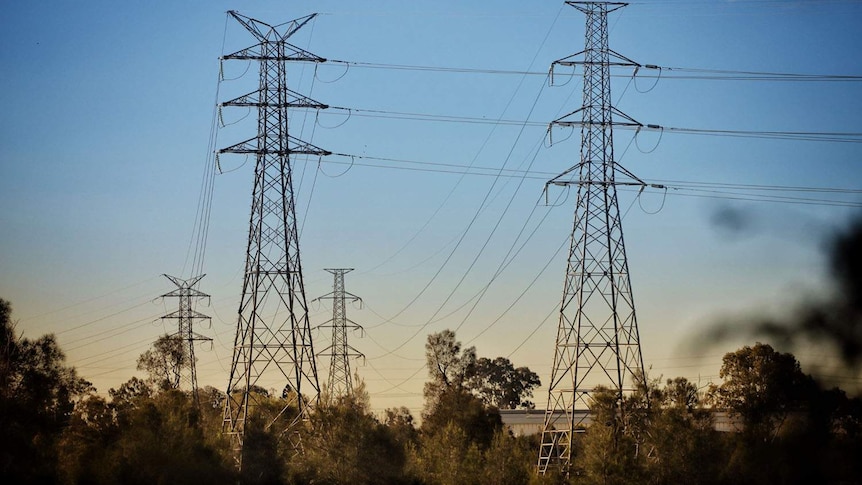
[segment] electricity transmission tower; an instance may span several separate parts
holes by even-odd
[[[346,317],[346,302],[348,298],[353,302],[361,302],[361,298],[345,291],[344,275],[354,269],[351,268],[324,269],[334,275],[333,291],[314,300],[331,299],[333,303],[333,318],[316,328],[332,328],[332,342],[330,346],[324,349],[316,355],[324,357],[330,357],[330,366],[327,386],[331,397],[353,395],[352,375],[350,371],[350,358],[364,357],[365,356],[347,343],[347,330],[362,330],[361,326]]]
[[[613,148],[613,125],[642,126],[612,106],[610,91],[610,66],[639,66],[608,48],[608,13],[623,7],[624,3],[566,1],[586,15],[586,50],[557,61],[552,65],[583,66],[583,103],[581,108],[553,122],[550,126],[579,126],[581,131],[580,162],[548,182],[552,186],[577,186],[577,202],[560,312],[553,365],[538,461],[538,474],[544,474],[553,466],[568,474],[572,456],[572,440],[575,433],[583,430],[592,391],[600,384],[618,393],[617,405],[621,407],[623,394],[635,390],[634,376],[642,373],[643,363],[616,190],[619,185],[645,186],[643,182],[615,162]],[[630,180],[617,181],[618,175]]]
[[[160,318],[165,319],[178,319],[178,331],[169,337],[182,341],[182,358],[178,362],[173,371],[173,379],[172,386],[177,389],[187,389],[191,391],[195,405],[199,404],[196,371],[196,360],[194,352],[195,343],[200,341],[211,342],[211,338],[205,337],[193,331],[193,324],[195,320],[210,320],[209,316],[199,313],[193,309],[192,299],[209,298],[209,295],[194,288],[205,275],[202,275],[185,280],[165,274],[163,275],[178,287],[176,289],[160,296],[164,298],[173,297],[179,298],[179,309]]]
[[[285,400],[280,412],[265,417],[264,430],[276,426],[288,434],[295,449],[299,450],[298,427],[308,416],[309,407],[319,398],[319,387],[300,258],[292,170],[292,157],[301,154],[323,156],[331,153],[293,137],[288,132],[289,109],[298,108],[322,109],[326,106],[288,89],[286,65],[290,62],[324,63],[324,59],[286,42],[294,33],[308,23],[316,14],[273,26],[230,10],[229,15],[243,26],[257,41],[255,45],[224,56],[221,60],[243,60],[259,62],[259,84],[257,90],[220,104],[225,107],[256,108],[258,132],[255,137],[220,150],[218,154],[229,153],[254,155],[256,160],[245,271],[224,414],[223,431],[230,436],[241,467],[243,439],[250,419],[255,419],[257,406],[266,395],[259,390],[276,389]]]

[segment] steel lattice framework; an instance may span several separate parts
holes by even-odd
[[[614,162],[613,141],[613,125],[641,125],[611,106],[610,66],[638,66],[634,62],[608,49],[608,13],[623,7],[625,3],[583,2],[565,2],[586,14],[585,50],[556,62],[551,65],[583,66],[583,103],[581,108],[553,122],[550,126],[581,126],[580,162],[548,182],[548,185],[576,185],[577,201],[558,325],[548,398],[538,459],[538,473],[544,474],[553,466],[568,474],[572,456],[572,440],[575,433],[582,430],[593,390],[600,385],[618,391],[621,403],[623,394],[634,389],[634,376],[642,372],[643,364],[616,189],[619,184],[643,186],[643,182]],[[617,181],[618,174],[630,180]]]
[[[329,152],[290,136],[288,132],[288,110],[295,108],[322,109],[328,107],[292,91],[287,88],[287,62],[321,63],[326,60],[291,44],[286,41],[317,14],[311,15],[275,26],[229,11],[230,15],[252,34],[258,43],[221,59],[259,61],[259,85],[258,90],[220,104],[226,107],[249,107],[258,109],[257,136],[223,149],[219,153],[254,154],[256,160],[245,271],[224,414],[223,431],[230,435],[240,463],[244,433],[262,396],[255,388],[274,389],[281,392],[284,402],[282,410],[262,426],[267,429],[277,425],[290,435],[295,447],[300,447],[295,439],[297,427],[308,415],[308,408],[319,398],[319,387],[301,265],[292,174],[292,156],[301,154],[323,156]]]
[[[165,274],[163,275],[178,287],[176,289],[160,296],[163,298],[176,297],[179,301],[179,309],[160,318],[165,319],[176,319],[178,323],[178,332],[169,336],[182,341],[183,349],[183,360],[173,371],[173,379],[172,388],[189,390],[192,394],[195,404],[199,404],[196,371],[195,342],[209,342],[213,340],[193,331],[194,320],[209,320],[210,317],[198,312],[193,309],[193,300],[211,297],[195,288],[195,287],[205,275],[202,275],[185,280]]]
[[[354,269],[350,268],[324,269],[333,275],[334,279],[332,292],[314,300],[331,299],[333,310],[331,319],[316,328],[332,328],[332,344],[321,351],[317,355],[323,357],[330,357],[330,366],[327,387],[331,397],[346,396],[353,394],[353,378],[350,368],[350,358],[364,358],[363,354],[348,344],[347,330],[361,331],[363,327],[348,319],[346,313],[346,303],[348,299],[352,302],[361,302],[361,298],[345,291],[344,275]]]

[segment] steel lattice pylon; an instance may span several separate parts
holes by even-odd
[[[160,318],[165,319],[178,319],[178,331],[169,337],[182,341],[183,349],[183,363],[173,370],[173,380],[170,384],[176,389],[188,389],[192,394],[195,405],[199,404],[196,371],[196,358],[194,352],[195,343],[200,341],[211,342],[212,339],[199,334],[193,331],[193,324],[195,320],[209,320],[210,317],[198,312],[193,309],[193,299],[207,298],[211,296],[194,288],[205,275],[202,275],[185,280],[165,274],[163,275],[178,287],[176,289],[160,296],[163,298],[174,297],[179,299],[179,309]]]
[[[327,386],[330,397],[347,396],[353,394],[353,377],[350,370],[350,359],[364,357],[364,355],[347,343],[347,330],[362,330],[361,326],[346,317],[346,302],[348,298],[353,302],[362,300],[357,296],[345,291],[344,275],[354,269],[351,268],[324,269],[334,275],[333,291],[314,300],[331,299],[333,307],[332,319],[316,328],[332,328],[332,344],[317,354],[322,357],[330,356],[330,365]]]
[[[258,136],[218,151],[222,153],[254,154],[256,160],[245,271],[224,414],[223,431],[230,435],[241,465],[241,452],[245,430],[262,395],[256,390],[273,388],[281,392],[284,403],[282,410],[262,426],[267,430],[275,425],[290,433],[294,446],[300,447],[295,439],[298,424],[308,417],[308,407],[319,398],[319,386],[301,266],[292,175],[292,155],[302,154],[323,156],[331,153],[292,137],[288,132],[288,110],[292,108],[322,109],[328,107],[287,89],[287,63],[298,61],[318,63],[326,60],[287,42],[288,38],[312,19],[313,15],[275,26],[229,11],[230,15],[255,37],[259,43],[221,58],[225,60],[251,60],[259,62],[259,89],[220,105],[257,108]]]
[[[585,2],[565,2],[586,14],[586,46],[584,51],[557,61],[553,65],[583,66],[583,103],[581,108],[553,122],[552,126],[581,126],[580,162],[547,183],[551,185],[577,185],[577,202],[560,312],[548,398],[538,459],[538,473],[544,474],[553,466],[568,474],[572,456],[572,438],[583,426],[588,410],[592,390],[601,385],[616,391],[620,397],[634,389],[634,375],[642,372],[643,364],[617,197],[616,186],[621,185],[643,186],[643,182],[614,162],[613,143],[613,125],[641,125],[611,106],[610,83],[610,66],[638,66],[634,62],[608,49],[608,13],[623,7],[625,3]],[[617,181],[618,174],[630,180]]]

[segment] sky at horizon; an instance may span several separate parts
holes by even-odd
[[[332,276],[323,269],[347,267],[346,289],[364,300],[363,307],[348,306],[348,317],[366,329],[349,340],[367,359],[352,364],[366,382],[374,410],[403,405],[421,411],[425,336],[448,328],[484,357],[508,356],[516,366],[527,365],[548,382],[575,194],[557,188],[543,194],[545,181],[578,162],[578,134],[561,129],[546,137],[547,122],[581,107],[581,73],[557,70],[553,87],[545,76],[551,62],[583,50],[584,16],[561,1],[521,2],[349,2],[331,0],[283,2],[8,2],[2,22],[0,148],[0,297],[11,302],[19,330],[28,338],[53,332],[73,365],[103,393],[136,375],[135,360],[160,334],[176,331],[158,317],[175,310],[176,300],[158,298],[174,288],[161,274],[192,277],[189,255],[202,178],[208,163],[215,102],[253,90],[257,82],[257,65],[217,58],[253,43],[250,35],[224,13],[230,9],[273,24],[319,12],[292,40],[329,62],[291,65],[290,87],[333,108],[295,115],[290,128],[302,138],[341,156],[296,160],[297,203],[307,300],[332,291]],[[759,138],[616,129],[616,160],[639,177],[670,189],[620,190],[620,203],[645,363],[655,376],[684,376],[702,385],[717,379],[721,356],[749,340],[702,347],[692,344],[714,321],[749,315],[792,311],[794,302],[826,290],[823,243],[859,211],[862,200],[862,79],[790,81],[780,75],[758,80],[726,80],[719,71],[862,76],[862,1],[668,1],[634,2],[609,16],[611,49],[640,63],[663,66],[659,80],[653,70],[614,69],[613,105],[642,124],[689,129],[852,134],[833,141]],[[226,387],[244,264],[253,160],[224,155],[215,179],[201,290],[213,297],[197,309],[213,319],[195,330],[215,340],[198,351],[199,384]],[[253,136],[255,113],[224,107],[215,149]],[[331,306],[312,302],[312,326],[331,318]],[[823,349],[796,354],[805,365],[822,360]],[[826,370],[848,388],[861,380]],[[327,332],[317,331],[315,347],[327,346]],[[547,397],[542,387],[532,399],[541,409]],[[328,372],[326,361],[318,363],[321,383]],[[404,65],[455,69],[408,69]]]

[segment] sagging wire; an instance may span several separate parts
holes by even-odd
[[[563,87],[570,83],[573,78],[575,77],[576,69],[574,65],[572,65],[572,71],[568,75],[568,79],[564,83],[560,84],[554,84],[554,78],[555,68],[557,65],[557,63],[552,63],[548,75],[548,87]]]
[[[215,159],[216,165],[219,175],[221,175],[233,172],[239,170],[244,167],[247,163],[249,159],[249,154],[245,154],[245,157],[242,163],[238,166],[234,168],[226,170],[223,170],[220,164],[220,159],[219,154],[216,154]]]
[[[314,68],[314,78],[319,81],[326,84],[334,83],[339,81],[346,76],[350,69],[350,63],[343,63],[345,66],[344,72],[342,73],[336,78],[332,80],[328,81],[321,79],[318,75],[318,65],[316,64]]]
[[[229,123],[225,123],[223,116],[223,107],[219,105],[218,110],[218,117],[221,129],[223,128],[234,125],[241,122],[245,119],[250,115],[252,111],[251,107],[248,107],[245,115],[238,119],[234,121]]]
[[[635,144],[637,148],[640,152],[644,154],[648,154],[652,153],[656,150],[660,143],[663,137],[664,128],[658,125],[645,125],[650,129],[655,129],[659,130],[660,134],[659,138],[653,147],[649,151],[644,151],[640,146],[638,140],[638,136],[641,130],[644,127],[640,126],[636,129],[634,137]]]
[[[565,197],[561,202],[558,195],[555,203],[550,203],[548,195],[549,195],[548,188],[550,184],[546,183],[543,192],[545,200],[545,206],[553,208],[562,206],[566,203],[569,197],[571,189],[570,185],[565,185]]]
[[[335,129],[339,128],[348,122],[352,118],[353,110],[349,108],[346,108],[348,115],[342,122],[336,125],[332,126],[327,126],[321,123],[320,123],[319,119],[320,111],[317,111],[315,118],[315,124],[320,127],[326,129]]]
[[[547,127],[545,140],[543,140],[543,144],[544,148],[551,148],[554,144],[552,135],[553,131],[553,123]],[[574,125],[569,125],[570,130],[568,135],[563,139],[556,142],[559,143],[566,141],[572,137],[574,133]]]
[[[251,60],[247,61],[246,67],[242,74],[236,77],[227,79],[224,76],[224,68],[223,70],[224,63],[224,59],[220,59],[219,65],[220,81],[233,81],[238,80],[244,77],[248,72],[250,68],[251,64]]]
[[[634,71],[633,76],[635,88],[638,93],[644,94],[648,93],[653,90],[661,79],[663,70],[662,67],[654,65],[646,65],[642,67],[649,69],[658,70],[658,74],[656,77],[655,81],[651,87],[643,91],[638,88],[637,81],[637,74],[641,66],[637,66]]]
[[[657,184],[649,184],[649,187],[659,189],[663,189],[663,194],[662,198],[661,203],[657,210],[653,211],[649,211],[644,208],[641,197],[644,191],[647,187],[647,185],[642,185],[636,197],[639,206],[642,212],[648,215],[655,215],[662,211],[664,207],[666,202],[668,189],[666,186]]]
[[[344,175],[351,170],[354,165],[355,161],[355,156],[351,155],[343,155],[339,154],[337,155],[345,156],[349,157],[351,161],[347,168],[339,174],[335,175],[331,175],[326,173],[322,166],[322,156],[318,161],[318,170],[326,176],[330,178],[338,178]]]

